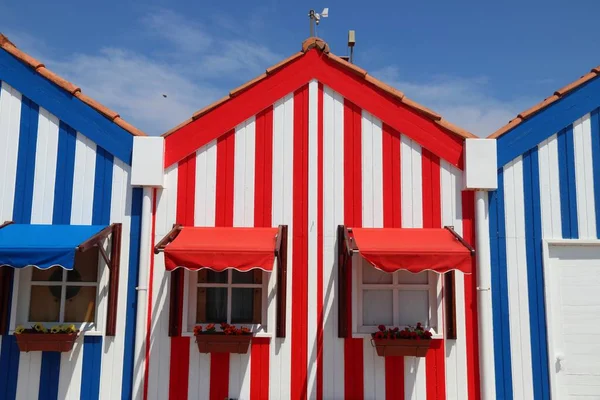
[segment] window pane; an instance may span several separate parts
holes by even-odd
[[[228,271],[220,272],[216,272],[211,270],[203,269],[198,272],[198,283],[227,283],[228,275]]]
[[[428,284],[428,279],[429,274],[427,271],[418,273],[412,273],[408,271],[401,270],[396,272],[398,275],[398,284]]]
[[[402,326],[407,325],[414,326],[419,322],[426,326],[430,326],[429,315],[429,291],[415,291],[401,290],[399,293],[400,319],[399,324]]]
[[[261,289],[246,288],[238,289],[233,288],[232,291],[232,308],[231,323],[260,323],[261,307],[261,296],[262,292]]]
[[[381,324],[389,326],[393,325],[393,292],[390,290],[363,290],[363,325],[367,326],[370,325],[377,325]]]
[[[232,271],[232,283],[237,284],[262,284],[262,270],[258,269],[255,269],[247,272],[242,272],[235,270]]]
[[[96,292],[96,287],[91,287],[71,286],[67,288],[67,296],[70,291],[73,296],[66,301],[64,321],[67,322],[94,322],[95,318]]]
[[[61,286],[52,287],[46,286],[34,286],[31,287],[31,292],[29,314],[29,322],[59,322]]]
[[[32,281],[62,281],[62,277],[64,269],[61,267],[53,267],[48,269],[42,270],[34,267],[32,270]]]
[[[72,282],[96,282],[98,274],[98,260],[99,252],[97,248],[94,248],[84,252],[76,252],[75,261],[75,266],[73,271],[68,271],[67,276],[67,281]]]
[[[227,322],[227,288],[205,288],[206,292],[205,315],[207,322]]]
[[[363,283],[368,284],[391,284],[393,281],[393,275],[380,270],[373,267],[369,262],[363,261]]]

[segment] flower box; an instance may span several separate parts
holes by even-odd
[[[252,339],[252,335],[228,335],[216,333],[214,334],[204,334],[196,335],[196,342],[201,353],[226,353],[243,354],[247,353]]]
[[[69,352],[71,351],[78,336],[78,333],[21,333],[14,335],[18,346],[21,352],[41,351],[58,352]]]
[[[431,343],[430,339],[419,340],[409,339],[372,339],[372,344],[376,349],[378,356],[386,357],[389,356],[404,356],[425,357],[429,348]]]

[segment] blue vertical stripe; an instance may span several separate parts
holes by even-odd
[[[595,208],[596,227],[597,233],[597,238],[600,238],[600,123],[599,110],[597,109],[591,113],[591,136],[593,173]]]
[[[110,223],[110,208],[112,189],[113,161],[113,156],[105,150],[97,146],[96,157],[94,191],[93,205],[92,224],[95,225],[106,225]]]
[[[573,127],[572,125],[558,133],[557,137],[558,143],[558,153],[560,189],[561,213],[562,232],[563,238],[567,238],[574,239],[578,238],[578,226],[577,213],[576,192],[575,171]]]
[[[16,341],[13,335],[2,335],[2,345],[0,355],[0,400],[12,400],[16,398],[17,382],[17,377],[20,354]]]
[[[40,380],[38,400],[56,400],[58,396],[60,368],[61,353],[57,352],[43,352],[42,356],[40,374]]]
[[[76,136],[76,131],[61,121],[59,126],[56,173],[54,195],[53,224],[70,224],[72,203],[75,158]]]
[[[97,400],[99,396],[102,347],[102,337],[98,336],[87,336],[84,338],[83,351],[82,379],[81,385],[80,400]]]
[[[121,399],[125,400],[133,398],[132,392],[133,388],[134,352],[134,346],[136,326],[137,295],[136,288],[138,284],[139,258],[140,250],[143,189],[139,188],[134,188],[132,192],[130,243],[129,254],[129,271],[127,287],[127,301],[124,340],[124,348],[123,371]]]
[[[542,231],[538,151],[537,147],[523,154],[523,182],[526,250],[530,332],[533,385],[534,399],[550,399],[548,367],[547,336],[542,251]]]
[[[513,398],[509,319],[508,296],[505,217],[504,192],[503,169],[498,169],[498,190],[489,193],[489,224],[492,296],[492,314],[494,330],[494,353],[496,392],[496,398],[509,400]]]
[[[22,98],[17,162],[13,217],[14,222],[19,223],[30,223],[31,219],[33,192],[35,168],[35,159],[38,129],[39,107],[29,99],[23,96]]]

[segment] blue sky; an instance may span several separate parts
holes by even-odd
[[[84,92],[117,111],[126,119],[149,134],[160,134],[186,119],[196,110],[226,94],[229,90],[261,73],[267,67],[299,50],[301,42],[309,35],[308,10],[330,7],[330,15],[317,29],[338,56],[346,54],[347,29],[356,29],[355,63],[406,93],[410,97],[439,112],[447,119],[481,136],[491,133],[517,114],[600,64],[600,57],[595,45],[600,2],[590,0],[530,2],[372,1],[366,2],[333,0],[305,2],[275,1],[252,2],[235,0],[217,2],[104,0],[99,2],[30,0],[0,2],[0,28],[17,46],[42,60],[51,69],[82,87]]]

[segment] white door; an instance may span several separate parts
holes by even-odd
[[[562,241],[546,244],[544,269],[546,308],[548,328],[549,365],[553,399],[600,399],[600,241]]]

